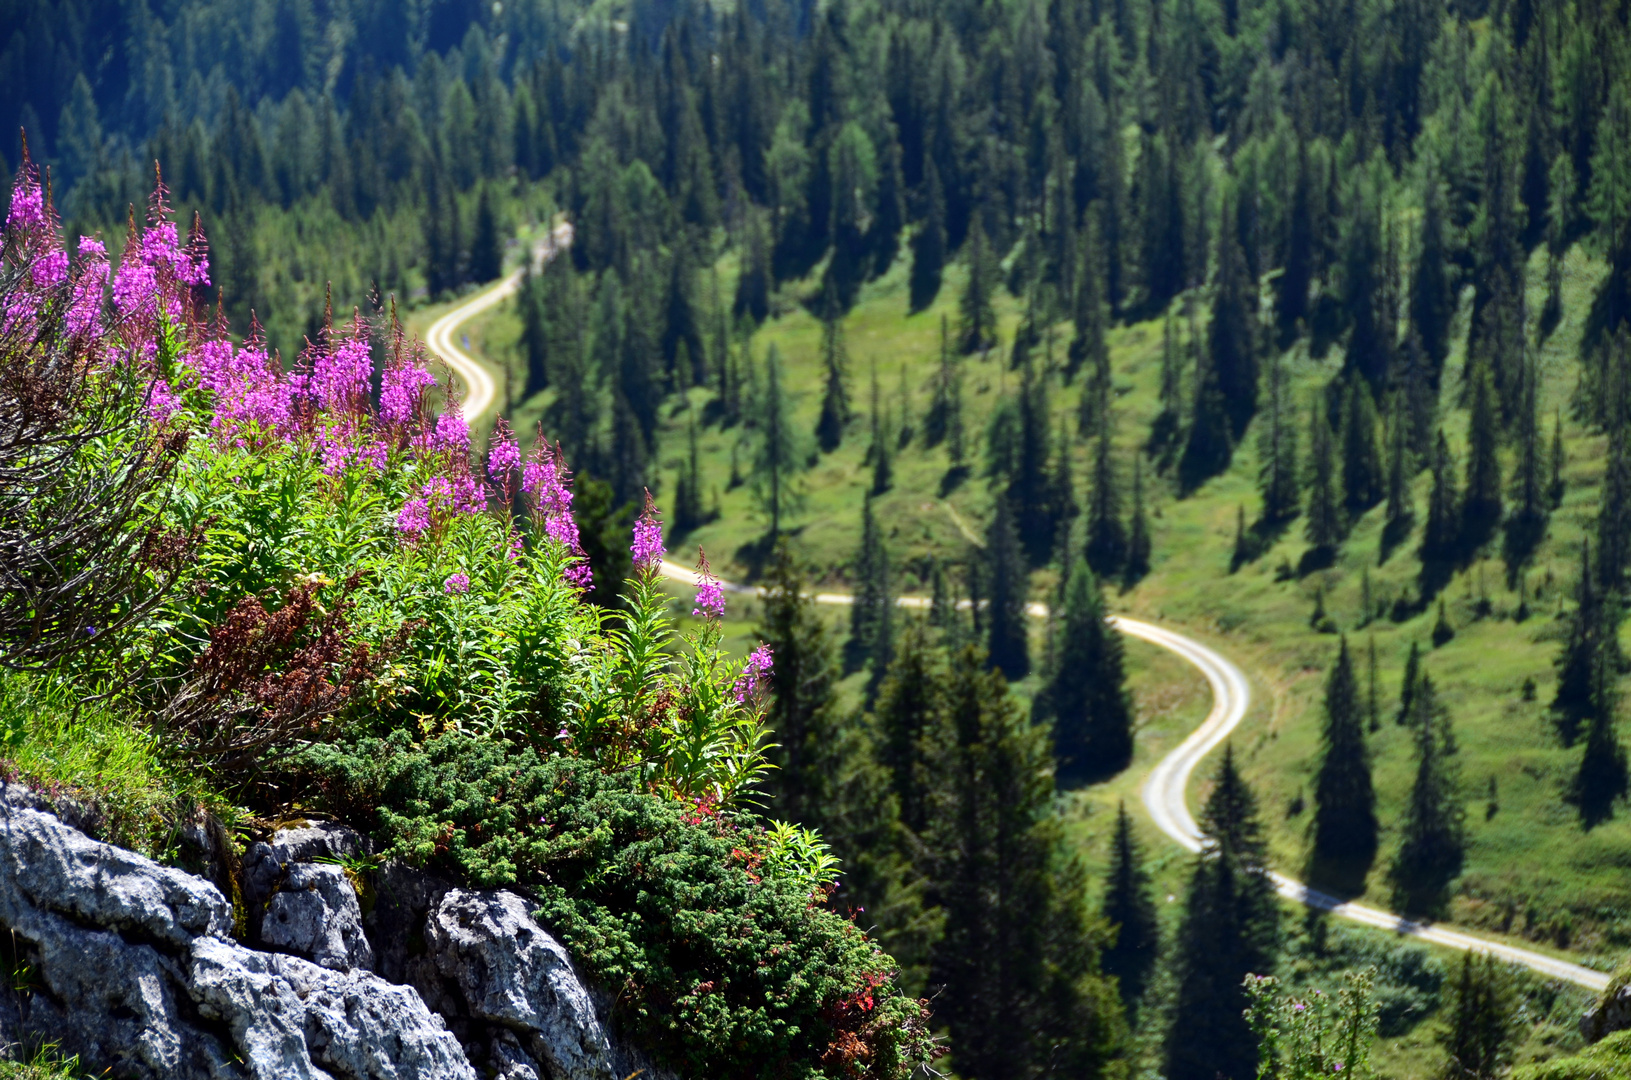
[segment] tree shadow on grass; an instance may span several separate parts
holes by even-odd
[[[1376,858],[1374,852],[1364,856],[1340,859],[1320,856],[1312,851],[1306,859],[1302,868],[1302,879],[1311,887],[1345,901],[1361,896],[1365,891],[1367,878]]]
[[[778,534],[768,531],[761,536],[739,546],[733,554],[735,562],[746,569],[745,583],[753,583],[763,576],[764,571],[773,557],[779,539],[798,537],[803,532],[803,525],[795,529],[784,529]]]

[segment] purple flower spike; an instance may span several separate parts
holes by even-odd
[[[468,453],[470,445],[469,426],[463,415],[461,406],[455,402],[450,402],[445,410],[437,418],[434,437],[432,441],[433,449],[458,453]]]
[[[450,575],[444,582],[444,592],[449,595],[461,595],[467,593],[470,588],[470,581],[467,575],[461,572]]]
[[[429,530],[431,522],[428,500],[422,497],[408,500],[397,516],[395,524],[397,529],[411,539],[417,540]]]
[[[662,538],[661,520],[649,491],[646,490],[643,512],[635,525],[631,550],[636,570],[640,572],[653,571],[660,563],[665,553]]]
[[[494,434],[494,441],[489,453],[488,464],[488,472],[494,483],[506,488],[514,470],[521,467],[522,460],[515,437],[501,418]]]
[[[773,668],[772,652],[768,645],[762,644],[751,653],[733,687],[735,699],[738,703],[743,703],[761,687],[764,678]]]
[[[697,566],[698,584],[693,615],[713,619],[721,619],[725,610],[725,600],[719,583],[711,573],[704,551],[699,546],[699,560]]]

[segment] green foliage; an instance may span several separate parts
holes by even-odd
[[[1122,638],[1109,626],[1100,584],[1084,561],[1078,560],[1064,592],[1064,608],[1052,677],[1044,695],[1038,699],[1036,713],[1053,718],[1053,736],[1057,775],[1062,783],[1072,783],[1119,773],[1131,759],[1133,748],[1133,703],[1127,690]]]
[[[1248,976],[1245,984],[1250,1002],[1246,1020],[1259,1040],[1258,1080],[1311,1080],[1340,1073],[1344,1077],[1364,1077],[1369,1071],[1369,1057],[1377,1026],[1377,1010],[1373,998],[1374,969],[1368,968],[1346,974],[1343,989],[1333,998],[1317,990],[1301,999],[1279,994],[1277,981],[1273,977]]]
[[[1322,734],[1322,755],[1315,786],[1314,848],[1318,857],[1335,863],[1367,865],[1376,851],[1378,827],[1369,752],[1365,742],[1363,707],[1345,636],[1327,681],[1325,699],[1325,724]]]
[[[311,749],[302,760],[332,811],[369,823],[384,852],[484,887],[520,885],[537,898],[540,919],[560,936],[593,979],[621,990],[619,1008],[638,1032],[682,1067],[716,1076],[755,1076],[771,1061],[784,1076],[898,1076],[930,1054],[922,1006],[893,990],[893,963],[851,923],[820,906],[833,866],[820,841],[792,825],[757,826],[749,817],[721,813],[712,797],[690,802],[649,795],[636,772],[606,773],[589,760],[543,754],[527,745],[451,731],[416,744],[406,733]]]
[[[1446,1056],[1441,1074],[1448,1080],[1493,1080],[1505,1071],[1516,1045],[1518,1033],[1517,996],[1511,971],[1495,957],[1464,952],[1448,983],[1449,1001],[1436,1038]]]
[[[1556,1058],[1540,1063],[1521,1065],[1512,1072],[1513,1080],[1631,1080],[1631,1030],[1612,1034],[1578,1054]]]

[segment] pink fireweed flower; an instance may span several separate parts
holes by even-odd
[[[344,413],[361,413],[367,409],[373,364],[366,325],[357,314],[353,324],[353,334],[333,349],[320,352],[313,361],[312,374],[313,388],[319,407],[334,416]]]
[[[31,269],[32,284],[38,289],[46,290],[56,287],[68,279],[68,257],[66,252],[61,250],[51,250],[42,255]]]
[[[99,332],[104,290],[107,281],[109,269],[105,246],[97,238],[82,236],[79,241],[78,252],[81,263],[79,272],[72,289],[72,298],[66,318],[66,330],[71,336],[94,335]]]
[[[748,698],[759,690],[764,678],[773,668],[772,652],[768,645],[762,644],[751,653],[735,683],[733,689],[735,700],[739,703],[745,703]]]
[[[494,433],[493,443],[490,449],[488,459],[488,473],[493,482],[508,490],[509,481],[514,470],[521,467],[522,460],[516,439],[502,418],[500,418]]]
[[[652,571],[660,562],[665,554],[662,538],[661,519],[648,489],[642,514],[635,524],[631,549],[636,570],[642,572]]]
[[[450,575],[444,582],[444,592],[450,595],[459,595],[467,593],[470,588],[470,578],[462,572]]]
[[[127,257],[122,263],[113,283],[113,299],[118,312],[126,318],[155,315],[157,311],[158,287],[158,278],[153,268],[133,261]]]
[[[461,405],[456,402],[449,402],[447,408],[437,417],[434,435],[431,441],[431,448],[436,451],[445,451],[457,454],[468,454],[470,447],[469,427],[463,415]]]
[[[168,383],[163,378],[155,378],[150,386],[146,408],[150,417],[159,422],[167,421],[180,410],[181,402]]]
[[[14,188],[6,222],[7,231],[15,229],[26,231],[42,227],[47,223],[43,193],[37,178],[37,172],[26,156]]]
[[[381,418],[388,424],[405,428],[415,419],[424,391],[436,385],[435,377],[414,359],[387,367],[382,376],[380,407]]]
[[[429,503],[425,497],[418,497],[407,501],[397,515],[395,527],[409,538],[415,540],[421,537],[430,529],[431,521]]]
[[[386,464],[387,452],[383,444],[366,436],[353,421],[325,428],[320,432],[317,441],[323,460],[323,473],[333,477],[342,474],[349,465],[356,464],[382,472]]]
[[[713,619],[721,619],[725,610],[725,600],[719,583],[711,573],[704,551],[699,546],[699,559],[697,564],[698,586],[692,615]]]
[[[552,448],[540,434],[523,469],[522,489],[527,495],[533,498],[546,537],[562,545],[578,557],[564,572],[565,580],[582,591],[590,588],[593,580],[592,570],[582,549],[577,525],[572,514],[573,493],[570,484],[570,475],[559,447]]]

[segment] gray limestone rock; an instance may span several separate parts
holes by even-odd
[[[1631,1028],[1631,984],[1611,986],[1598,1002],[1590,1007],[1581,1018],[1579,1025],[1580,1032],[1588,1042],[1596,1042],[1613,1033]]]
[[[586,986],[578,976],[564,947],[533,920],[528,903],[513,892],[452,889],[443,895],[426,922],[427,958],[441,978],[444,996],[456,987],[463,1015],[514,1031],[534,1061],[541,1063],[553,1080],[615,1080],[612,1065],[613,1051]]]
[[[308,823],[298,828],[278,830],[270,843],[254,843],[245,854],[243,877],[251,940],[270,949],[297,955],[334,970],[373,969],[374,954],[363,927],[362,913],[357,893],[341,866],[311,860],[366,855],[364,839],[350,829],[327,823]]]

